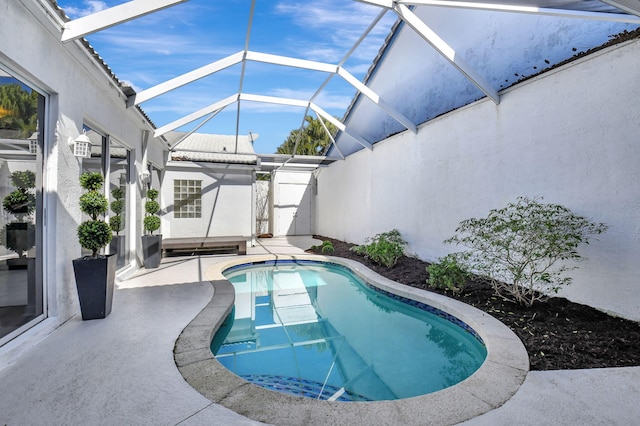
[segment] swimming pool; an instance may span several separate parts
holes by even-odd
[[[173,355],[176,366],[186,382],[207,399],[252,419],[269,424],[305,424],[309,425],[346,424],[457,424],[501,406],[513,396],[522,384],[529,370],[528,355],[524,345],[510,329],[488,314],[463,303],[438,294],[400,284],[383,277],[359,263],[348,259],[304,254],[288,255],[250,255],[217,260],[208,265],[203,264],[203,276],[211,286],[211,298],[178,336],[173,349]],[[221,272],[238,265],[282,260],[307,260],[328,261],[345,266],[365,282],[389,293],[437,308],[458,318],[475,330],[484,342],[487,352],[486,358],[478,370],[462,382],[442,390],[410,398],[368,402],[355,401],[347,403],[309,398],[269,390],[246,381],[223,366],[214,356],[210,348],[213,337],[234,306],[235,300],[235,288]]]
[[[346,267],[335,263],[303,260],[265,262],[234,266],[222,272],[235,288],[235,307],[213,338],[211,349],[220,363],[243,379],[267,389],[322,400],[351,401],[370,401],[393,400],[427,394],[455,385],[473,374],[484,362],[487,352],[483,341],[473,329],[453,316],[426,304],[381,290],[362,281]]]

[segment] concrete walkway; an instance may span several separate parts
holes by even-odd
[[[206,399],[187,384],[176,368],[173,357],[173,347],[177,337],[183,329],[209,301],[213,293],[212,287],[204,278],[204,271],[215,262],[228,260],[230,256],[212,256],[199,258],[167,258],[157,270],[141,271],[119,285],[115,294],[112,314],[104,320],[84,321],[76,316],[58,329],[0,373],[0,425],[244,425],[259,424]],[[560,424],[593,425],[599,424],[618,425],[639,424],[640,413],[640,367],[628,368],[541,372],[530,372],[523,385],[513,398],[501,407],[465,423],[469,425],[556,425]],[[249,249],[250,254],[274,253],[283,254],[297,254],[315,243],[309,237],[263,240],[261,246]],[[417,418],[415,424],[426,424],[429,420]]]

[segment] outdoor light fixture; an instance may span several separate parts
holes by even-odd
[[[37,154],[38,150],[38,132],[34,132],[27,140],[29,141],[29,153],[32,154]]]
[[[81,133],[73,142],[73,150],[74,156],[78,157],[87,158],[91,157],[91,142],[89,138],[86,134],[86,132]]]

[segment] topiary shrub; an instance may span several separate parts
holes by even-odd
[[[373,238],[367,238],[366,244],[352,247],[351,250],[368,258],[377,263],[390,268],[396,265],[398,261],[404,254],[404,249],[406,242],[401,237],[400,233],[396,228],[391,231],[375,235]]]
[[[104,195],[98,191],[102,186],[104,182],[104,178],[100,172],[86,172],[81,175],[80,180],[80,184],[87,192],[80,197],[80,208],[82,212],[90,216],[91,219],[83,222],[78,228],[77,233],[80,244],[83,248],[93,251],[91,257],[97,258],[99,250],[109,244],[112,238],[111,226],[104,221],[97,218],[108,211],[108,201]]]
[[[124,191],[120,188],[116,188],[111,191],[111,194],[114,199],[111,203],[110,207],[115,214],[114,216],[110,217],[109,222],[112,231],[119,235],[119,233],[122,229],[123,222],[122,219],[122,214],[124,207],[124,201],[122,200],[124,196]]]
[[[144,229],[153,235],[153,232],[159,229],[161,224],[160,218],[156,214],[160,209],[159,203],[155,201],[159,194],[157,190],[153,189],[149,189],[147,192],[147,196],[148,200],[145,204],[145,216],[143,220]]]
[[[576,268],[563,261],[577,261],[582,259],[577,250],[580,243],[588,244],[589,237],[604,232],[608,227],[602,223],[595,223],[581,216],[575,214],[562,205],[541,203],[538,199],[519,197],[515,203],[510,203],[505,208],[491,210],[486,218],[473,218],[462,221],[456,230],[456,235],[444,242],[458,244],[466,247],[470,250],[452,254],[461,266],[488,280],[497,294],[504,299],[528,306],[539,300],[545,300],[549,292],[556,292],[563,286],[570,284],[572,279],[564,274]]]
[[[11,174],[11,181],[16,189],[3,198],[3,209],[16,216],[19,221],[23,221],[25,216],[32,214],[35,211],[36,205],[35,195],[30,192],[30,189],[35,188],[35,173],[28,170],[16,171]]]

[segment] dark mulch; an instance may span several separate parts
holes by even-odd
[[[588,306],[571,302],[564,298],[555,297],[529,308],[497,298],[491,288],[484,282],[471,282],[461,294],[431,288],[426,284],[428,263],[415,258],[403,257],[395,267],[387,269],[349,250],[353,245],[337,240],[321,236],[315,236],[321,240],[331,240],[335,250],[331,255],[356,260],[378,273],[396,282],[442,294],[469,304],[490,314],[511,328],[523,342],[528,352],[532,370],[574,369],[607,367],[640,366],[640,324],[635,322],[611,316]],[[321,255],[319,251],[310,251]]]

